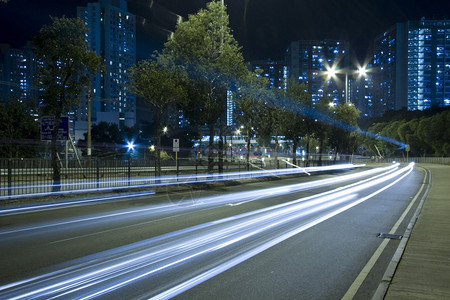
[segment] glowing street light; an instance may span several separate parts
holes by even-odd
[[[366,66],[363,66],[359,67],[357,71],[356,71],[359,77],[363,77],[367,76],[367,74],[368,70]]]
[[[129,141],[126,146],[129,152],[130,151],[134,151],[135,149],[135,145],[133,141]]]
[[[345,103],[349,103],[348,94],[348,75],[358,74],[358,77],[366,77],[368,71],[367,66],[359,66],[357,71],[346,69],[341,69],[337,70],[336,66],[334,65],[330,67],[323,73],[327,75],[327,80],[334,79],[336,79],[338,73],[343,74],[345,74]]]
[[[326,72],[324,73],[327,75],[328,79],[333,78],[337,77],[336,76],[336,68],[337,67],[333,66],[329,68],[328,68]]]

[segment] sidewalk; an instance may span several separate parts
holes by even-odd
[[[450,299],[450,166],[442,165],[434,165],[429,164],[421,166],[431,171],[431,188],[425,201],[420,214],[413,228],[405,249],[397,269],[387,291],[385,299]]]

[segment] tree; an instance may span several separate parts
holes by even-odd
[[[153,115],[156,125],[156,140],[157,140],[156,155],[157,168],[159,176],[161,172],[161,137],[163,133],[163,120],[167,119],[169,108],[178,107],[183,108],[187,103],[187,92],[183,87],[183,79],[181,73],[170,67],[164,65],[160,62],[153,60],[146,60],[138,63],[129,70],[130,85],[133,92],[140,97],[153,108]]]
[[[318,121],[315,124],[314,129],[314,133],[316,137],[319,141],[319,166],[323,165],[322,164],[322,155],[326,142],[330,136],[331,128],[330,124],[327,123],[327,121],[331,116],[332,102],[328,98],[324,97],[325,98],[320,99],[316,105],[315,109],[316,109]]]
[[[398,134],[400,138],[400,141],[410,146],[410,155],[413,156],[419,156],[423,154],[423,144],[419,139],[417,135],[417,130],[419,123],[419,119],[413,119],[408,122],[402,124],[398,129]]]
[[[52,17],[52,24],[43,26],[33,41],[34,43],[36,56],[40,62],[38,77],[38,83],[43,90],[42,107],[43,113],[53,116],[55,118],[53,135],[51,145],[51,152],[53,172],[54,190],[59,190],[60,178],[60,166],[57,160],[57,135],[62,114],[74,106],[78,105],[81,96],[88,86],[89,79],[89,75],[98,72],[100,68],[100,58],[94,52],[89,50],[89,46],[85,41],[88,29],[80,19],[76,18],[56,18]]]
[[[280,101],[284,96],[284,91],[278,90],[272,90],[269,99],[271,110],[270,108],[271,122],[271,135],[275,137],[275,145],[274,150],[276,165],[279,169],[278,151],[279,153],[279,138],[283,133],[284,124],[285,120],[284,111],[280,105]]]
[[[248,171],[250,168],[250,162],[251,140],[255,134],[255,130],[261,129],[262,116],[267,99],[265,96],[265,92],[267,88],[267,80],[262,77],[256,77],[257,73],[248,72],[247,77],[241,83],[240,89],[235,98],[236,109],[235,116],[236,121],[244,127],[247,145],[246,160],[246,166]]]
[[[450,136],[449,124],[450,118],[450,112],[446,111],[427,118],[423,118],[421,119],[417,128],[417,134],[422,143],[431,148],[427,149],[436,156],[441,156],[448,155],[447,151],[448,147],[448,143]]]
[[[18,99],[11,98],[4,102],[0,100],[0,153],[1,157],[15,158],[22,157],[33,157],[36,153],[36,147],[31,146],[27,146],[30,142],[34,143],[39,141],[39,135],[40,131],[39,124],[34,119],[31,114],[31,106],[18,100]]]
[[[284,95],[284,99],[282,105],[284,112],[285,121],[283,123],[283,131],[286,139],[292,140],[293,150],[292,148],[293,163],[297,165],[296,153],[299,143],[302,137],[309,133],[306,112],[312,105],[312,97],[306,92],[307,88],[304,84],[297,84],[294,80],[290,79],[287,84],[287,88]]]
[[[400,140],[399,132],[398,129],[406,122],[403,120],[398,120],[391,122],[387,123],[385,127],[383,128],[381,132],[381,136],[386,137],[393,140],[398,141]],[[384,142],[384,150],[387,155],[391,156],[395,154],[399,149],[399,145],[397,144],[392,143],[388,142]]]
[[[356,138],[357,132],[355,131],[358,127],[357,121],[361,112],[351,103],[346,103],[335,107],[334,115],[333,115],[336,122],[332,128],[330,142],[331,140],[332,147],[334,147],[336,151],[336,155],[343,152],[348,154],[353,153],[356,147]]]
[[[112,124],[105,122],[101,122],[93,125],[91,131],[91,136],[93,144],[92,157],[117,157],[122,155],[118,149],[123,148],[124,140],[120,133],[119,128],[117,124]],[[83,135],[85,136],[84,140],[80,140],[78,143],[78,147],[83,148],[87,147],[87,132]]]
[[[174,32],[165,44],[162,54],[166,61],[174,65],[182,66],[190,78],[191,84],[196,86],[190,90],[196,96],[191,106],[199,109],[188,116],[208,126],[210,134],[208,160],[208,171],[212,174],[214,165],[213,154],[214,130],[225,113],[226,109],[226,91],[235,80],[239,80],[242,75],[246,74],[247,70],[239,47],[231,32],[225,6],[219,2],[214,1],[207,4],[206,9],[201,9],[196,15],[190,15],[187,21],[179,23]]]

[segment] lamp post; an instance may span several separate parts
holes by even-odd
[[[337,69],[335,65],[329,68],[323,73],[327,75],[327,80],[332,79],[330,78],[337,79],[337,74],[345,74],[345,103],[349,103],[348,88],[348,78],[349,74],[351,75],[358,74],[358,77],[365,77],[367,74],[367,70],[366,66],[359,66],[357,70],[343,69]]]

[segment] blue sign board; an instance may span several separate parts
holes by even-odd
[[[41,140],[46,141],[51,141],[52,139],[55,120],[55,118],[53,117],[42,117],[41,120]],[[68,140],[69,138],[69,117],[67,116],[62,116],[61,119],[58,130],[57,140],[61,141],[64,140]]]

